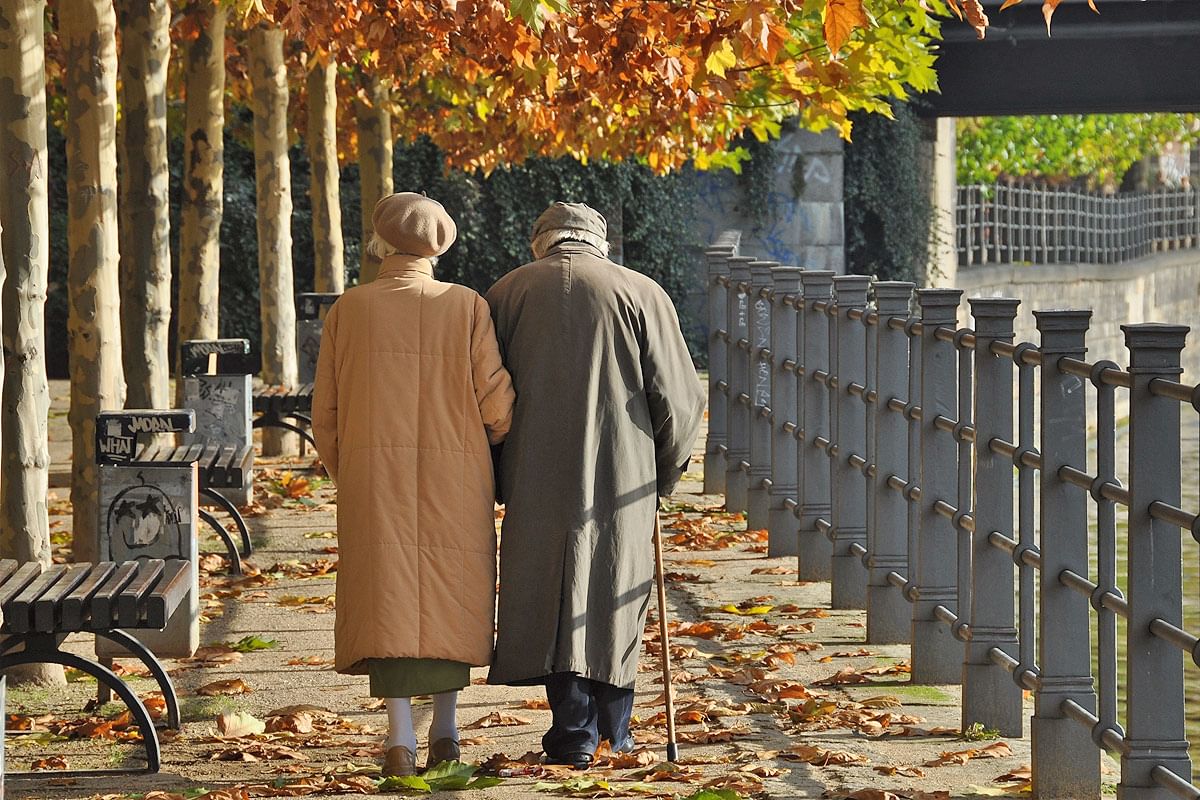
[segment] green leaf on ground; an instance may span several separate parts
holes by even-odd
[[[742,795],[731,789],[705,789],[699,791],[682,800],[743,800]]]
[[[473,777],[478,769],[477,765],[452,761],[441,763],[418,776],[385,778],[378,785],[379,791],[406,791],[428,793],[443,791],[453,791],[483,789],[492,787],[503,783],[499,778],[489,777]]]
[[[265,639],[257,635],[249,635],[233,643],[227,643],[228,646],[237,652],[245,653],[277,648],[279,644],[278,640]]]

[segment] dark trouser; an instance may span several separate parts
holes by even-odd
[[[555,673],[548,676],[545,681],[547,696],[553,715],[552,727],[542,738],[543,751],[552,759],[559,759],[575,753],[593,754],[601,741],[606,738],[615,749],[625,744],[630,735],[629,725],[633,709],[634,691],[581,677],[575,673]]]

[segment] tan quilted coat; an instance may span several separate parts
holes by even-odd
[[[376,281],[350,289],[332,307],[324,325],[313,402],[313,427],[320,457],[337,485],[339,557],[335,635],[337,671],[362,674],[367,657],[411,657],[449,659],[482,666],[490,662],[493,646],[497,541],[494,524],[494,479],[489,445],[504,439],[510,425],[514,396],[511,380],[502,363],[488,306],[479,295],[464,286],[434,281],[429,260],[399,255],[384,259]]]

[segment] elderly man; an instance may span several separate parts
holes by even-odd
[[[535,260],[500,278],[487,295],[505,362],[512,375],[517,397],[510,434],[500,456],[500,488],[507,506],[502,532],[497,646],[488,682],[512,685],[545,684],[554,722],[542,740],[548,761],[587,768],[601,739],[622,751],[634,747],[629,728],[641,637],[654,582],[653,530],[658,498],[670,494],[686,466],[703,415],[704,397],[670,298],[653,280],[607,260],[606,220],[585,204],[554,203],[534,224],[531,247]]]

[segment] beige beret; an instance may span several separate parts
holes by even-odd
[[[374,232],[400,253],[425,257],[439,256],[446,252],[456,239],[457,233],[456,224],[440,203],[423,195],[410,192],[401,192],[384,197],[376,205],[372,218]]]

